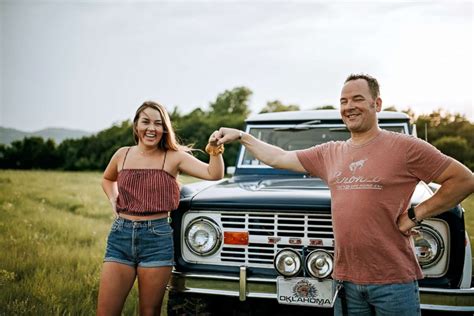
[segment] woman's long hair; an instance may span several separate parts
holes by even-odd
[[[148,108],[156,109],[160,114],[162,119],[163,129],[162,137],[160,141],[157,146],[160,149],[165,150],[172,150],[176,151],[180,150],[189,151],[192,149],[188,146],[183,146],[177,141],[175,133],[173,128],[171,122],[169,115],[164,106],[157,102],[153,101],[145,101],[137,110],[133,120],[133,131],[135,142],[138,144],[139,139],[137,131],[137,125],[139,117],[141,112]]]

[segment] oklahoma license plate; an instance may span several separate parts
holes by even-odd
[[[279,276],[277,279],[277,299],[280,304],[305,305],[305,306],[324,307],[328,308],[333,306],[335,298],[337,294],[335,288],[334,282],[330,279],[326,279],[320,281],[316,279],[299,277],[297,278],[286,278]]]

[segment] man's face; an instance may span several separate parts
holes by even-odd
[[[377,125],[377,121],[376,112],[379,112],[381,108],[381,99],[377,98],[374,100],[370,93],[369,87],[367,81],[363,79],[359,79],[355,80],[352,80],[346,83],[341,91],[340,106],[340,112],[344,122],[351,133],[363,133],[368,131]]]

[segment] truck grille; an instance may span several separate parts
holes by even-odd
[[[331,218],[331,214],[313,213],[309,214],[301,213],[274,213],[256,212],[254,213],[220,212],[220,220],[222,225],[223,231],[249,231],[249,246],[235,245],[224,245],[221,252],[220,257],[222,263],[233,264],[245,264],[249,266],[273,268],[273,258],[278,251],[283,248],[291,248],[301,250],[305,248],[309,250],[320,248],[325,249],[332,253],[334,249],[334,239]]]

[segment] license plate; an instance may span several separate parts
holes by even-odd
[[[279,276],[277,279],[277,299],[280,304],[300,305],[329,308],[333,306],[335,298],[337,294],[333,280],[329,279],[322,280],[320,281],[316,279],[299,277],[297,278],[286,278]]]

